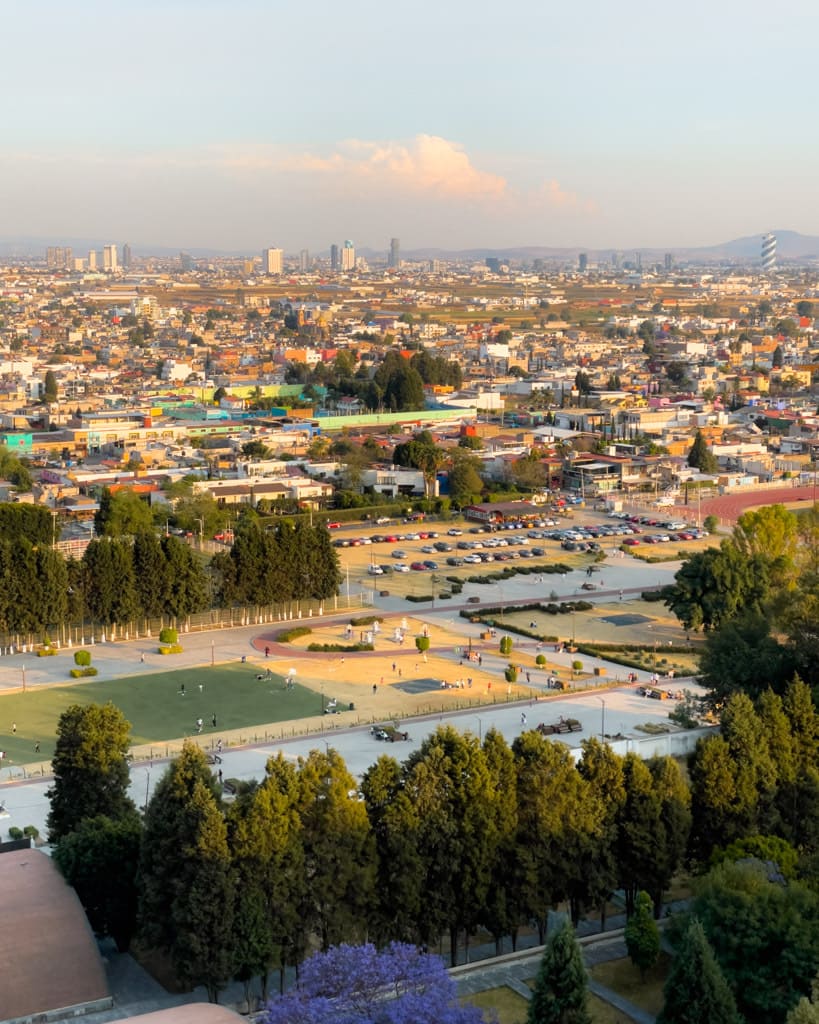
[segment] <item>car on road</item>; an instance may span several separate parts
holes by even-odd
[[[388,517],[383,516],[376,519],[376,525],[384,525],[389,524],[390,520]]]
[[[327,522],[326,524],[327,528],[332,530],[341,528],[341,522],[332,521],[334,522]]]
[[[597,584],[590,582],[585,582],[581,584],[581,589],[588,591],[593,591],[598,589]]]

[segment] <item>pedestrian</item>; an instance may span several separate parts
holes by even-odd
[[[267,645],[264,649],[264,653],[266,658],[269,657],[270,649]]]
[[[526,725],[527,721],[527,717],[524,711],[521,714],[521,725]]]
[[[531,682],[530,673],[528,670],[526,673],[526,679],[528,685]]]
[[[40,742],[36,740],[34,748],[34,752],[39,754],[40,752]]]
[[[184,696],[186,692],[185,685],[184,681],[180,686],[180,690],[178,691],[180,695]]]
[[[199,683],[199,692],[202,693],[203,691],[203,684],[201,683]]]
[[[143,663],[145,662],[145,657],[144,652],[143,652],[140,657],[140,662]]]
[[[377,684],[374,683],[372,687],[372,690],[374,696],[377,692]]]
[[[12,733],[15,734],[16,734],[17,728],[16,722],[13,722],[12,725]]]
[[[197,732],[197,734],[201,734],[203,725],[203,721],[201,717],[196,720]]]
[[[223,746],[221,738],[217,740],[217,753],[221,755],[222,751],[222,746]]]
[[[399,678],[402,678],[402,670],[400,667],[398,670],[398,674]]]
[[[482,667],[482,656],[479,652],[478,657],[478,662],[479,668]]]
[[[215,713],[212,716],[212,727],[216,729],[217,723],[217,717]]]
[[[218,780],[220,785],[222,785],[223,779],[223,774],[221,769],[219,769],[218,772]]]
[[[623,591],[621,588],[619,591],[619,600],[622,601],[623,597]]]
[[[396,664],[394,661],[392,664],[392,670],[394,674],[396,671]]]

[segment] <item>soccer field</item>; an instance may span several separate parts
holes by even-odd
[[[236,663],[130,676],[116,679],[55,686],[6,695],[0,703],[0,747],[6,754],[5,764],[23,764],[50,759],[54,749],[56,727],[60,715],[69,705],[112,702],[120,708],[132,727],[131,742],[136,745],[196,734],[198,717],[203,720],[202,736],[220,735],[225,731],[243,729],[262,723],[271,723],[321,715],[323,697],[319,693],[298,684],[287,690],[283,676],[272,673],[268,676],[258,665]]]

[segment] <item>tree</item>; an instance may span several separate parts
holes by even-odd
[[[527,1014],[527,1024],[590,1024],[591,1018],[587,1009],[587,978],[576,936],[570,924],[567,920],[549,939],[540,964]]]
[[[481,1024],[483,1018],[479,1008],[458,1000],[455,982],[449,977],[440,958],[421,952],[415,946],[393,943],[380,951],[370,944],[359,946],[341,945],[313,955],[301,967],[297,987],[285,995],[273,999],[268,1005],[264,1020],[266,1024],[411,1024]]]
[[[784,353],[781,345],[777,345],[772,356],[771,366],[775,369],[781,369],[784,361]]]
[[[713,629],[742,612],[761,612],[771,588],[769,561],[762,555],[744,556],[737,547],[726,540],[717,548],[712,547],[687,556],[674,578],[674,583],[663,591],[664,602],[687,629]]]
[[[743,513],[739,518],[729,541],[748,559],[758,555],[768,563],[771,579],[777,585],[784,585],[794,575],[798,549],[798,517],[779,503]]]
[[[102,815],[81,820],[75,830],[61,837],[54,850],[53,857],[66,880],[77,892],[92,928],[97,936],[111,936],[121,952],[127,951],[136,926],[137,912],[137,893],[136,882],[142,826],[136,812],[115,819]]]
[[[479,473],[480,463],[478,459],[467,454],[458,454],[459,449],[453,451],[448,475],[449,495],[452,502],[461,508],[472,503],[481,494],[484,485]]]
[[[711,870],[699,883],[690,910],[701,923],[706,937],[711,944],[725,979],[733,991],[738,1009],[748,1024],[783,1024],[787,1013],[800,997],[809,993],[819,957],[819,895],[799,881],[783,885],[780,877],[763,862],[753,860],[740,863],[725,863]]]
[[[778,692],[783,692],[787,678],[792,677],[794,666],[793,652],[772,636],[770,619],[759,611],[749,610],[735,618],[722,623],[720,628],[708,631],[700,656],[700,682],[709,690],[709,701],[714,705],[721,705],[733,692],[744,691],[754,698],[769,687]]]
[[[658,1024],[742,1024],[732,992],[723,975],[699,921],[693,919],[686,932],[683,940],[674,958],[664,991],[664,1006],[657,1018]]]
[[[785,1024],[819,1024],[819,974],[813,979],[811,998],[803,997],[789,1012]]]
[[[813,303],[807,300],[800,300],[797,304],[796,309],[797,315],[801,318],[813,318]]]
[[[130,779],[127,757],[129,746],[130,725],[119,710],[110,702],[104,705],[71,705],[60,717],[57,728],[57,738],[52,764],[54,782],[47,793],[51,807],[47,820],[51,842],[57,841],[76,829],[86,819],[102,815],[117,820],[133,814],[136,808],[127,793]]]
[[[100,500],[100,504],[94,518],[95,532],[98,537],[121,537],[127,535],[134,535],[152,528],[152,517],[148,504],[130,488],[124,488],[113,494],[108,488],[104,488]]]
[[[44,401],[47,403],[53,403],[57,401],[58,395],[58,385],[56,375],[53,370],[48,370],[45,375],[44,382]]]
[[[698,430],[691,448],[688,453],[687,460],[689,466],[696,468],[702,473],[707,474],[714,474],[718,472],[719,468],[716,458],[706,442],[701,430]]]
[[[637,895],[635,903],[635,911],[626,924],[624,936],[629,956],[633,964],[640,970],[641,978],[644,982],[647,970],[656,965],[660,952],[660,936],[658,927],[654,917],[654,905],[648,893],[641,890]]]
[[[171,764],[157,786],[147,808],[140,861],[140,922],[144,940],[168,954],[180,983],[190,986],[205,984],[212,1002],[234,971],[234,885],[231,877],[226,825],[216,800],[213,780],[201,749],[186,739],[180,756]]]
[[[304,854],[305,901],[304,910],[306,925],[314,930],[324,950],[347,937],[364,934],[372,903],[375,874],[375,851],[365,806],[357,798],[356,783],[336,750],[330,748],[326,753],[313,750],[298,762],[298,809],[302,826],[302,839]]]

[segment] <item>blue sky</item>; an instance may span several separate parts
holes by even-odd
[[[679,5],[647,0],[597,0],[561,5],[525,0],[426,0],[402,4],[353,0],[156,0],[59,3],[7,0],[3,8],[4,53],[0,68],[2,235],[130,241],[132,245],[256,251],[269,244],[318,252],[345,238],[384,250],[394,234],[406,249],[554,245],[615,248],[705,245],[778,227],[819,234],[815,116],[819,7],[808,0],[691,0]]]

